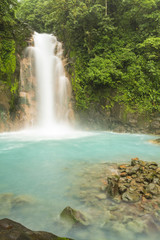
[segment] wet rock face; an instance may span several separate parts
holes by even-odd
[[[112,197],[114,197],[119,194],[118,184],[119,180],[119,176],[115,175],[116,176],[108,177],[107,181],[108,179],[108,189],[107,187],[108,194]]]
[[[102,110],[102,105],[99,103],[95,103],[95,102],[89,105],[91,106],[85,111],[78,111],[76,114],[76,121],[78,121],[81,127],[82,126],[89,128],[87,129],[105,130],[109,130],[117,132],[142,133],[149,133],[153,134],[160,135],[160,115],[158,112],[153,114],[151,114],[149,118],[147,112],[145,113],[139,113],[135,111],[133,112],[129,112],[123,104],[121,104],[115,103],[113,107],[111,109],[103,108]],[[107,101],[104,105],[105,106],[109,104]],[[114,94],[113,92],[109,94],[112,96]]]
[[[36,120],[37,111],[36,94],[36,90],[35,92],[36,86],[36,81],[35,72],[34,59],[32,56],[31,58],[27,56],[21,60],[21,79],[19,97],[19,105],[20,109],[19,110],[19,121],[21,122],[22,126],[26,125],[31,126],[33,126],[33,124]],[[27,52],[28,54],[30,53],[28,52]]]
[[[67,240],[67,238],[61,238],[56,236],[56,235],[49,233],[46,232],[32,231],[28,229],[22,225],[9,219],[3,219],[1,220],[0,221],[0,239],[3,240],[63,240],[63,239]]]
[[[151,199],[156,196],[160,196],[160,168],[159,168],[157,163],[153,162],[147,162],[137,159],[139,158],[135,158],[131,160],[131,164],[125,164],[118,166],[119,171],[119,175],[112,176],[107,178],[108,183],[107,190],[108,195],[114,199],[118,195],[120,200],[126,202],[137,202],[141,200],[143,199],[141,198]]]

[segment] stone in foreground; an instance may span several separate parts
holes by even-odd
[[[28,229],[22,225],[9,219],[4,219],[0,220],[0,240],[72,240],[67,238],[62,238],[58,237],[55,235],[54,234],[40,231],[32,231]]]

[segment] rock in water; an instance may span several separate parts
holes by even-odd
[[[30,196],[24,195],[21,195],[17,196],[13,198],[11,204],[12,202],[12,208],[19,207],[24,207],[25,205],[29,205],[34,203],[36,201]]]
[[[75,225],[87,226],[88,224],[88,222],[85,216],[81,212],[71,208],[71,206],[70,208],[69,206],[65,208],[60,215],[61,219],[62,219],[70,223],[72,226]]]
[[[134,203],[137,202],[141,201],[145,198],[146,199],[153,199],[157,196],[160,196],[160,168],[159,168],[157,163],[155,162],[146,162],[141,160],[137,158],[133,158],[132,160],[131,158],[131,164],[125,164],[121,165],[118,167],[119,171],[119,174],[114,176],[110,176],[107,178],[108,184],[106,191],[107,190],[108,195],[114,199],[118,197],[121,201]]]
[[[136,193],[132,192],[134,193],[132,193],[128,191],[126,191],[126,192],[122,194],[122,200],[126,202],[138,202],[140,200],[140,196]]]
[[[105,200],[106,198],[106,194],[104,193],[99,193],[101,194],[97,194],[96,197],[97,199],[101,200]]]
[[[22,225],[9,219],[4,219],[0,220],[0,239],[3,240],[72,240],[67,238],[62,238],[58,237],[55,235],[50,233],[39,231],[32,231],[28,229]]]
[[[107,193],[108,191],[109,196],[113,197],[113,198],[117,195],[119,194],[118,189],[118,184],[119,178],[116,174],[115,176],[109,177],[108,177],[107,181],[108,179]]]
[[[156,144],[160,144],[160,138],[152,140],[150,140],[150,142]]]
[[[34,200],[31,196],[27,195],[19,195],[17,196],[12,193],[4,193],[0,194],[0,207],[1,205],[0,212],[0,216],[5,216],[9,214],[11,210],[16,208],[25,207],[34,203],[35,203],[35,198]]]

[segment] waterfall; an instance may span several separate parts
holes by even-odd
[[[26,51],[26,56],[22,62],[22,72],[21,79],[23,79],[23,83],[21,87],[20,96],[24,96],[28,99],[23,102],[23,108],[28,109],[24,112],[28,112],[32,107],[32,115],[30,112],[30,115],[26,113],[27,122],[34,122],[34,126],[36,126],[42,129],[49,129],[54,128],[67,122],[69,113],[73,110],[69,109],[70,103],[71,87],[68,79],[65,75],[62,56],[63,57],[62,43],[58,42],[56,36],[49,34],[42,34],[34,33],[33,40],[33,46],[28,47]],[[27,120],[28,116],[33,119]],[[24,102],[29,104],[27,105],[25,107]]]
[[[36,72],[37,86],[37,90],[38,120],[38,124],[42,127],[51,127],[55,122],[56,121],[55,114],[56,103],[55,98],[55,91],[56,87],[55,85],[56,73],[54,74],[56,70],[56,60],[55,49],[57,41],[55,37],[51,35],[43,34],[37,34],[37,32],[34,36],[35,54],[35,64]]]

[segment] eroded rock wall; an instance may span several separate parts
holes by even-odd
[[[88,109],[84,111],[77,111],[75,115],[77,123],[84,128],[90,129],[101,130],[109,130],[117,132],[145,133],[154,134],[160,135],[160,113],[152,113],[152,114],[145,112],[147,113],[138,113],[138,111],[131,112],[126,110],[125,106],[121,105],[117,103],[112,108],[108,109],[104,109],[98,104],[92,104],[89,109]]]

